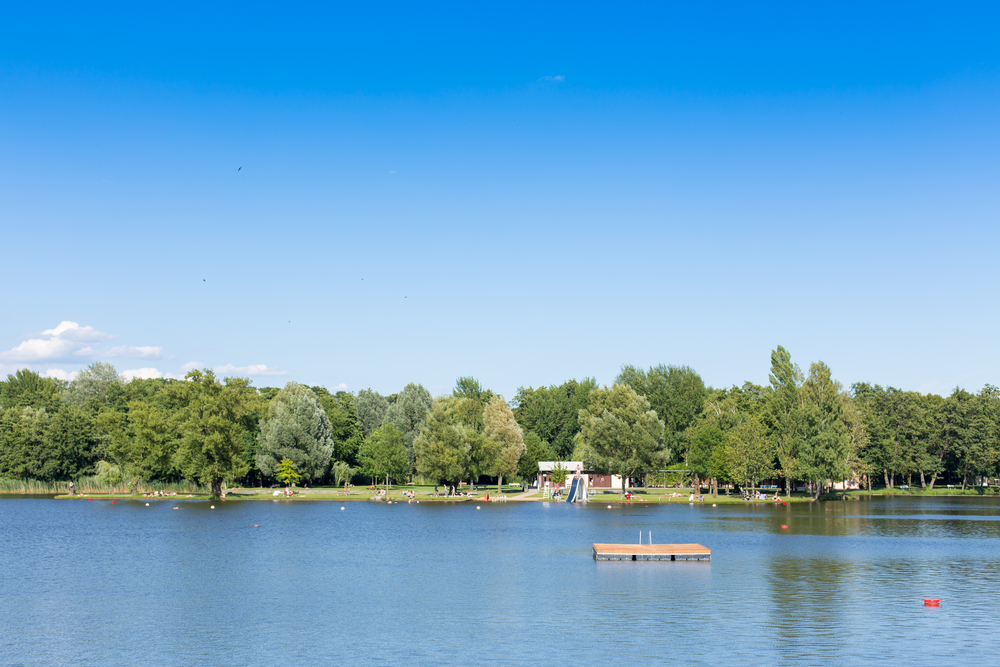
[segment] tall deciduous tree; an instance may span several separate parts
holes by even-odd
[[[97,419],[98,426],[109,438],[105,452],[120,469],[133,494],[137,493],[138,485],[158,473],[165,473],[169,465],[171,454],[168,441],[169,435],[168,417],[162,411],[141,401],[130,401],[126,414],[108,410],[101,413]]]
[[[48,454],[45,447],[45,436],[50,417],[45,409],[25,406],[8,408],[0,413],[0,476],[19,479],[52,479],[56,463]]]
[[[627,384],[647,398],[651,407],[665,424],[664,439],[669,450],[678,457],[683,457],[685,441],[684,433],[702,411],[707,393],[704,383],[699,374],[689,367],[659,364],[646,371],[631,365],[623,366],[615,382],[621,384]]]
[[[262,422],[256,458],[257,466],[265,476],[273,476],[277,465],[281,460],[287,458],[294,462],[297,472],[307,481],[319,480],[326,474],[334,449],[331,424],[316,396],[308,387],[290,381],[268,404],[266,416]]]
[[[412,447],[420,426],[423,422],[431,408],[433,401],[431,394],[421,384],[409,383],[396,397],[395,401],[388,407],[383,419],[383,423],[392,425],[403,435],[405,444],[410,455],[410,462],[413,462]]]
[[[521,387],[513,401],[515,417],[524,431],[535,431],[541,439],[550,444],[556,455],[562,457],[568,457],[574,450],[576,435],[580,432],[579,411],[587,407],[590,393],[598,386],[594,378],[586,378],[581,381],[571,380],[562,384],[534,389]]]
[[[598,472],[620,475],[624,481],[643,470],[665,466],[670,456],[663,440],[664,425],[646,399],[629,386],[616,384],[611,388],[597,389],[590,393],[590,403],[587,409],[580,411],[581,434],[585,455],[585,461]]]
[[[409,457],[404,436],[393,424],[384,424],[369,435],[361,445],[358,455],[363,474],[370,476],[376,483],[383,478],[387,489],[392,478],[398,479],[406,474],[409,468]]]
[[[89,400],[94,399],[101,403],[107,403],[108,392],[112,385],[121,384],[121,379],[113,364],[106,362],[97,362],[92,364],[78,374],[63,393],[63,399],[66,404],[81,406]]]
[[[551,461],[556,457],[550,446],[533,431],[529,431],[523,435],[525,450],[518,463],[518,474],[527,485],[538,477],[539,470],[538,465],[539,461]]]
[[[525,450],[525,446],[522,429],[516,421],[510,408],[501,395],[493,395],[484,410],[483,418],[484,424],[484,430],[483,435],[497,444],[499,448],[495,473],[498,478],[498,492],[502,492],[502,483],[505,476],[513,476],[518,471],[518,462]]]
[[[6,381],[0,383],[0,407],[4,408],[21,407],[44,408],[50,415],[58,410],[61,404],[60,390],[66,386],[65,382],[50,378],[42,377],[37,373],[28,369],[19,369],[13,374],[9,374]]]
[[[789,352],[780,345],[771,353],[771,365],[769,379],[771,390],[767,398],[765,410],[763,415],[765,423],[768,427],[780,468],[786,484],[786,495],[791,494],[793,480],[797,472],[797,461],[795,456],[802,434],[802,408],[799,388],[803,380],[801,371],[792,362]]]
[[[246,378],[227,378],[223,384],[219,382],[212,371],[192,370],[185,376],[188,381],[181,386],[185,402],[180,418],[182,439],[174,458],[175,464],[186,477],[209,486],[214,497],[220,495],[222,483],[244,475],[249,467],[242,455],[244,448],[244,418],[257,409],[258,395]]]
[[[817,499],[825,480],[844,480],[848,474],[847,462],[850,455],[850,438],[843,419],[843,405],[840,395],[840,385],[832,379],[830,370],[822,361],[811,364],[809,374],[802,387],[803,397],[803,437],[800,444],[797,457],[800,468],[808,480],[814,482]]]
[[[440,398],[435,400],[430,413],[420,428],[418,435],[414,441],[414,451],[418,473],[433,480],[453,486],[462,480],[469,471],[472,446],[471,430],[459,421],[457,417],[458,407],[462,399]]]
[[[377,392],[370,389],[359,390],[354,402],[355,409],[362,431],[363,437],[367,437],[372,432],[381,425],[389,406],[388,400]]]
[[[754,488],[760,481],[774,473],[772,465],[775,455],[772,445],[767,436],[767,429],[755,416],[751,415],[726,435],[726,444],[729,473],[737,483],[744,487]]]

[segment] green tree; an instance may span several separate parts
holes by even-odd
[[[45,409],[47,413],[51,414],[57,411],[61,404],[60,390],[64,388],[66,383],[55,379],[42,377],[37,373],[28,369],[19,369],[13,374],[8,374],[6,382],[0,382],[0,407],[7,409],[17,407],[28,407]]]
[[[665,433],[664,438],[668,449],[681,459],[685,451],[684,432],[695,420],[703,409],[707,391],[701,376],[688,366],[670,366],[659,364],[646,371],[634,366],[624,365],[615,381],[619,384],[627,384],[648,400],[651,407],[665,424]]]
[[[743,487],[753,490],[759,482],[774,473],[772,465],[775,454],[767,435],[767,429],[755,416],[751,415],[726,435],[726,454],[728,474]]]
[[[25,480],[32,478],[47,480],[53,478],[59,464],[51,458],[45,446],[45,437],[49,422],[49,415],[44,408],[34,408],[27,405],[7,409],[0,413],[0,477],[12,478]]]
[[[334,449],[331,424],[316,396],[308,387],[290,381],[268,404],[266,416],[261,422],[256,461],[257,466],[266,477],[274,476],[278,462],[286,458],[293,461],[299,474],[307,481],[317,481],[323,478],[329,466]]]
[[[121,379],[113,364],[106,362],[95,362],[79,373],[63,393],[63,401],[70,405],[82,406],[89,400],[93,399],[103,404],[107,402],[110,387],[115,384],[121,384]]]
[[[245,445],[242,435],[245,429],[244,419],[257,411],[259,397],[246,378],[227,378],[223,384],[219,382],[212,371],[192,370],[185,376],[189,382],[179,384],[178,390],[183,397],[184,405],[178,416],[182,438],[178,449],[174,456],[174,464],[188,478],[209,486],[214,497],[221,495],[222,482],[244,476],[250,467],[242,457]]]
[[[549,477],[551,481],[555,486],[557,488],[564,485],[569,473],[569,471],[563,466],[561,461],[557,461],[550,472]]]
[[[847,462],[850,456],[850,438],[843,420],[843,403],[840,396],[840,385],[831,378],[830,370],[823,362],[811,363],[809,374],[802,387],[803,397],[803,437],[800,443],[797,457],[799,466],[807,479],[814,483],[815,497],[819,496],[823,484],[828,480],[843,480],[848,476]]]
[[[470,468],[473,431],[458,420],[458,408],[463,399],[441,398],[435,400],[430,413],[420,428],[418,435],[413,442],[417,472],[428,478],[453,487],[466,476]]]
[[[597,472],[621,475],[623,482],[642,470],[663,467],[669,459],[669,453],[663,441],[664,424],[650,407],[649,402],[628,385],[615,384],[612,388],[597,389],[590,393],[590,406],[580,412],[581,436],[583,442],[586,462]]]
[[[466,398],[474,400],[484,407],[490,402],[494,395],[492,391],[482,387],[481,383],[475,378],[471,376],[458,377],[452,396],[456,398]]]
[[[512,403],[514,416],[524,431],[535,431],[544,441],[548,442],[558,458],[570,456],[576,444],[575,438],[580,431],[579,410],[588,407],[590,393],[598,386],[594,378],[586,378],[581,381],[571,380],[557,386],[533,388],[520,388]]]
[[[287,486],[293,485],[300,480],[302,476],[297,473],[295,463],[288,458],[284,458],[274,466],[274,477]]]
[[[362,472],[376,481],[384,478],[387,490],[391,479],[398,479],[404,476],[409,468],[409,457],[404,436],[393,424],[384,424],[369,435],[362,444],[359,451],[359,457],[362,467]]]
[[[690,470],[700,479],[712,479],[712,497],[718,497],[718,477],[716,473],[715,461],[716,451],[724,447],[726,442],[725,434],[716,424],[706,420],[698,423],[687,430],[689,443],[688,465]]]
[[[539,472],[538,461],[550,461],[555,459],[555,454],[546,442],[541,439],[535,431],[529,431],[523,435],[525,450],[518,463],[518,474],[527,486],[532,480],[536,480]]]
[[[802,436],[802,410],[800,388],[803,380],[801,371],[792,362],[789,352],[779,345],[771,354],[771,365],[769,379],[771,390],[767,397],[763,418],[768,429],[786,487],[786,494],[791,495],[792,483],[798,467],[795,455]]]
[[[354,471],[350,465],[343,461],[336,461],[331,466],[331,473],[334,479],[334,483],[338,486],[343,484],[346,491],[352,478]]]
[[[130,401],[126,415],[108,410],[98,415],[97,422],[98,428],[108,436],[107,454],[119,468],[132,494],[136,494],[140,483],[159,473],[165,473],[170,463],[171,455],[167,417],[163,412],[140,401]]]
[[[422,424],[431,408],[433,400],[429,391],[419,384],[410,383],[396,396],[396,400],[388,408],[383,419],[383,424],[391,424],[403,435],[409,458],[409,466],[413,461],[413,443]]]
[[[498,492],[502,492],[502,483],[505,476],[512,476],[517,473],[519,460],[525,451],[525,446],[522,429],[516,421],[510,408],[501,395],[493,395],[484,410],[483,419],[485,427],[483,435],[498,445],[499,449],[494,473],[498,478]]]
[[[323,387],[311,387],[331,423],[332,435],[334,442],[334,459],[345,462],[350,466],[357,464],[357,452],[364,437],[362,428],[355,409],[355,397],[345,391],[339,391],[333,394]]]
[[[363,437],[367,437],[375,429],[382,425],[384,417],[389,406],[387,399],[377,392],[370,389],[364,389],[359,391],[354,402],[355,411],[361,428]]]
[[[99,456],[100,438],[95,428],[93,416],[86,410],[74,405],[68,405],[59,410],[51,419],[44,435],[45,448],[56,463],[53,468],[54,478],[61,480],[74,480],[81,476],[94,474],[94,466]]]

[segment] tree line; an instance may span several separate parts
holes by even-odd
[[[976,394],[958,388],[947,398],[860,382],[845,390],[822,361],[803,372],[780,345],[772,352],[768,386],[749,383],[719,390],[706,386],[697,372],[686,366],[623,367],[611,387],[600,387],[592,377],[549,386],[521,388],[509,403],[471,377],[460,377],[450,395],[435,397],[416,382],[387,397],[369,389],[351,393],[289,382],[284,388],[254,387],[247,378],[218,378],[210,371],[192,371],[183,379],[122,379],[110,363],[94,363],[68,384],[22,368],[0,383],[0,479],[75,480],[90,476],[135,490],[147,482],[193,481],[219,495],[224,485],[269,483],[283,477],[309,484],[347,484],[360,476],[378,484],[416,478],[450,486],[488,476],[501,485],[506,478],[535,479],[539,460],[581,460],[597,472],[640,478],[668,470],[684,470],[717,493],[720,483],[750,488],[766,480],[780,481],[787,494],[801,483],[817,496],[834,481],[853,480],[868,486],[960,484],[965,488],[978,478],[995,476],[1000,462],[1000,392],[989,384]]]

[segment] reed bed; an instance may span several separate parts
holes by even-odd
[[[22,480],[0,478],[0,493],[7,494],[40,495],[63,495],[69,493],[69,481],[50,482],[30,479]],[[141,482],[137,490],[139,494],[150,493],[157,491],[165,491],[188,494],[210,494],[209,488],[187,480],[174,481],[176,482],[153,481]],[[110,485],[95,476],[85,476],[73,481],[78,494],[127,494],[131,491],[128,485],[120,483]]]

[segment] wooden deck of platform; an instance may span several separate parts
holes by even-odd
[[[667,544],[647,545],[625,544],[595,544],[593,546],[593,556],[595,560],[604,561],[646,561],[711,560],[711,550],[699,544]]]

